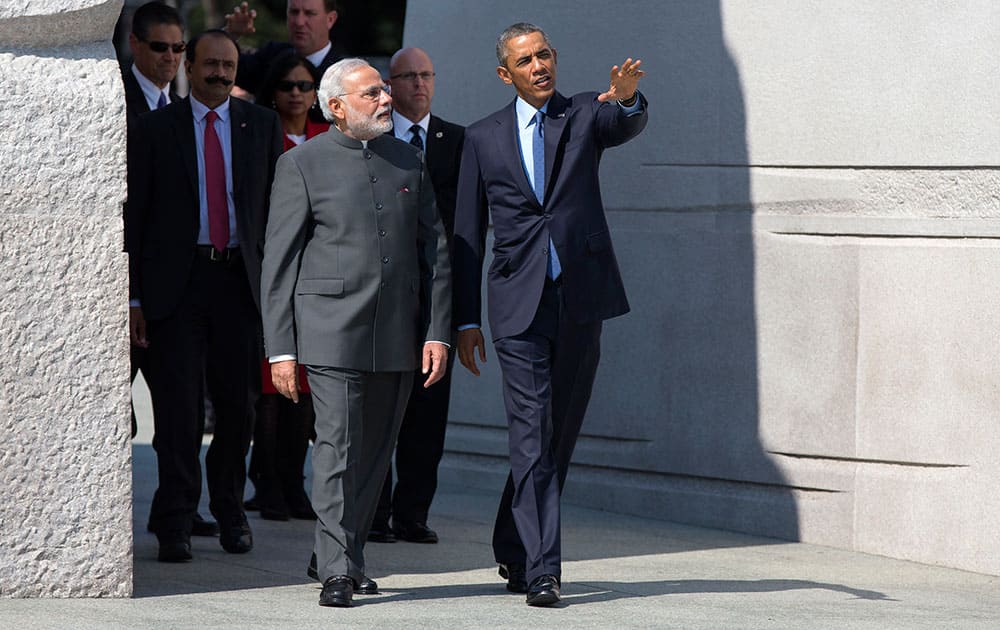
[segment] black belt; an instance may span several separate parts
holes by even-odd
[[[196,253],[197,257],[213,262],[230,262],[240,257],[240,249],[237,247],[231,248],[227,248],[221,251],[210,245],[196,245]]]

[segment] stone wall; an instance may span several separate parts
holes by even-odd
[[[129,596],[132,591],[131,479],[127,328],[127,264],[123,249],[121,207],[125,194],[125,117],[123,88],[110,39],[122,0],[14,0],[0,4],[0,288],[0,345],[4,356],[0,376],[0,597],[65,596]]]
[[[1000,275],[1000,154],[1000,5],[987,0],[965,2],[818,0],[593,3],[516,1],[495,5],[447,0],[410,0],[404,42],[427,48],[438,70],[435,111],[466,125],[508,103],[514,94],[495,77],[494,37],[509,23],[525,19],[546,28],[559,54],[559,88],[566,93],[606,87],[609,67],[629,56],[641,57],[649,74],[640,85],[650,102],[650,125],[639,139],[605,154],[602,181],[610,223],[634,311],[605,325],[601,369],[566,491],[566,500],[615,510],[1000,574],[1000,543],[991,525],[1000,519]],[[495,357],[481,379],[457,374],[443,477],[499,491],[505,473],[506,433]]]

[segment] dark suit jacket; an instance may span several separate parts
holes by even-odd
[[[132,128],[137,121],[140,115],[150,111],[150,109],[140,86],[133,73],[131,65],[124,70],[122,75],[125,93],[127,122],[128,128]],[[176,102],[180,97],[171,89],[169,93],[171,102]]]
[[[626,313],[629,309],[601,199],[598,171],[603,149],[624,143],[644,129],[647,119],[645,98],[640,112],[627,117],[616,103],[599,103],[596,91],[567,98],[556,92],[549,101],[545,123],[545,202],[542,206],[536,199],[523,168],[517,134],[514,103],[466,128],[457,200],[453,257],[456,304],[455,325],[482,323],[480,290],[485,236],[491,212],[494,231],[494,260],[488,272],[487,289],[491,332],[494,339],[520,334],[530,325],[537,309],[545,280],[550,237],[554,243],[562,266],[563,297],[569,318],[582,323],[603,320]]]
[[[240,55],[237,72],[236,83],[237,85],[253,94],[257,94],[273,61],[282,55],[295,50],[291,43],[283,42],[269,42],[254,53],[245,53]],[[334,44],[317,68],[319,80],[321,79],[326,70],[332,65],[344,57]]]
[[[187,283],[195,256],[199,227],[199,192],[194,124],[190,100],[185,99],[139,117],[129,173],[129,202],[127,207],[126,240],[130,270],[130,298],[141,300],[144,317],[152,320],[169,316],[176,307]],[[282,151],[283,137],[278,118],[273,111],[231,97],[230,102],[233,187],[238,238],[252,293],[259,305],[259,277],[270,190],[276,160]]]
[[[464,127],[444,120],[432,114],[428,126],[426,159],[435,193],[438,210],[450,241],[454,232],[455,208],[462,148],[464,140]]]
[[[267,355],[296,354],[299,363],[379,372],[415,370],[419,365],[420,350],[424,340],[450,341],[451,283],[448,250],[435,207],[433,188],[421,154],[413,146],[384,134],[371,140],[364,149],[362,143],[333,128],[287,152],[279,159],[272,193],[261,284],[263,325]]]

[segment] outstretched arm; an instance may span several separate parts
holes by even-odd
[[[257,16],[257,12],[249,8],[248,2],[243,2],[234,8],[232,12],[224,16],[225,23],[224,30],[237,40],[242,36],[255,32],[254,20]]]

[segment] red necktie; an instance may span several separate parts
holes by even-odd
[[[204,135],[204,150],[205,176],[210,240],[215,249],[221,252],[225,250],[229,241],[229,221],[226,188],[225,166],[221,144],[214,128],[214,123],[219,115],[214,111],[209,111],[205,117],[206,123]]]

